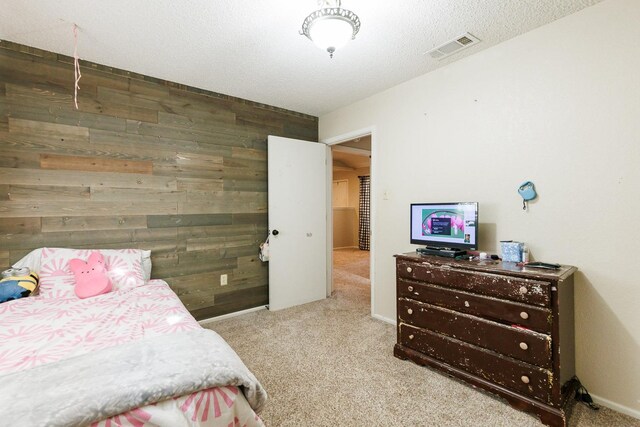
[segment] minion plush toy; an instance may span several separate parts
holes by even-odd
[[[24,268],[11,268],[2,272],[2,278],[0,281],[0,303],[28,296],[35,292],[38,288],[39,278],[36,273],[31,273],[30,269],[26,267]]]

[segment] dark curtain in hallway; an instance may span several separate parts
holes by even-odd
[[[359,250],[370,250],[370,176],[359,176],[360,184],[359,209]]]

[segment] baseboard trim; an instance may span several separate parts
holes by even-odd
[[[603,398],[592,393],[590,393],[595,403],[601,405],[637,419],[640,419],[640,411],[617,403],[607,399]]]
[[[380,315],[372,313],[372,317],[375,319],[394,325],[394,326],[398,324],[397,323],[395,319],[390,319]]]
[[[266,306],[260,306],[252,308],[222,315],[198,321],[199,325],[204,325],[210,323],[222,320],[239,316],[266,309]]]

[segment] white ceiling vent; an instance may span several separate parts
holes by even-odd
[[[425,53],[430,55],[433,59],[442,59],[468,47],[476,44],[480,42],[480,40],[469,33],[466,33],[448,42]]]

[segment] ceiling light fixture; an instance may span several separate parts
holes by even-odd
[[[354,39],[360,28],[360,20],[356,14],[349,10],[341,8],[341,0],[319,0],[318,2],[320,9],[313,12],[305,18],[300,34],[306,36],[320,48],[329,52],[331,59],[336,50],[344,46],[349,40]]]

